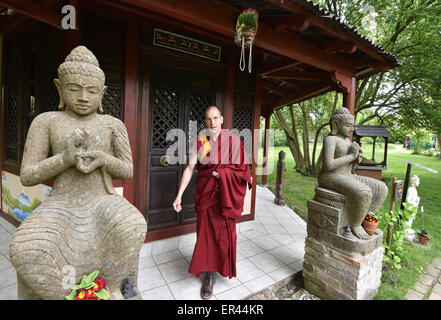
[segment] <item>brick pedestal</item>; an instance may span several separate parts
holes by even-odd
[[[303,276],[306,290],[322,299],[337,300],[368,300],[373,298],[376,294],[380,284],[383,254],[384,248],[380,246],[372,251],[365,255],[358,254],[354,255],[349,255],[308,236],[305,240],[305,252],[303,270]]]

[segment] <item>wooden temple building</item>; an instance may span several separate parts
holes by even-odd
[[[252,129],[252,152],[259,148],[258,130],[262,116],[268,129],[270,116],[275,109],[332,91],[342,92],[344,106],[354,113],[356,81],[379,72],[385,72],[399,64],[394,55],[385,51],[331,14],[308,0],[190,0],[0,0],[1,69],[0,138],[2,181],[2,198],[1,217],[16,225],[48,194],[52,182],[29,188],[19,184],[20,164],[27,131],[32,120],[39,113],[57,110],[58,94],[52,79],[57,78],[57,67],[74,47],[83,44],[95,54],[106,76],[107,91],[103,103],[104,111],[122,120],[127,127],[134,161],[134,177],[130,180],[113,182],[119,190],[148,220],[147,242],[195,232],[194,194],[195,178],[183,196],[183,214],[176,214],[172,208],[185,164],[163,166],[160,161],[171,142],[166,139],[167,131],[177,127],[188,133],[190,120],[203,124],[203,112],[207,106],[215,104],[223,111],[225,129]],[[251,7],[259,13],[258,28],[252,52],[252,72],[239,70],[240,48],[234,41],[236,21],[240,12]],[[253,220],[256,200],[257,152],[253,152],[251,169],[254,186],[246,198],[241,222]],[[75,8],[75,29],[62,28],[63,8],[66,4]]]

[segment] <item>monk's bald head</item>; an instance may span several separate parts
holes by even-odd
[[[215,106],[211,106],[206,109],[205,114],[205,126],[209,129],[211,134],[217,135],[220,131],[223,123],[223,117],[220,110]]]

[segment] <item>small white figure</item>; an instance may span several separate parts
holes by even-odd
[[[419,177],[416,175],[412,175],[411,179],[410,180],[410,186],[407,191],[406,200],[406,202],[410,203],[412,206],[416,206],[418,208],[420,200],[416,187],[418,187],[420,183]],[[415,230],[411,229],[413,221],[415,218],[415,214],[412,215],[412,216],[406,224],[408,225],[409,229],[407,229],[407,236],[405,236],[405,239],[410,241],[414,241],[415,239]]]

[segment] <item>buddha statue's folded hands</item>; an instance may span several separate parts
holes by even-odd
[[[64,162],[70,166],[73,166],[76,162],[77,156],[80,149],[84,142],[84,139],[85,133],[83,129],[77,128],[70,135],[67,140],[67,145],[65,150],[64,150],[62,155]]]

